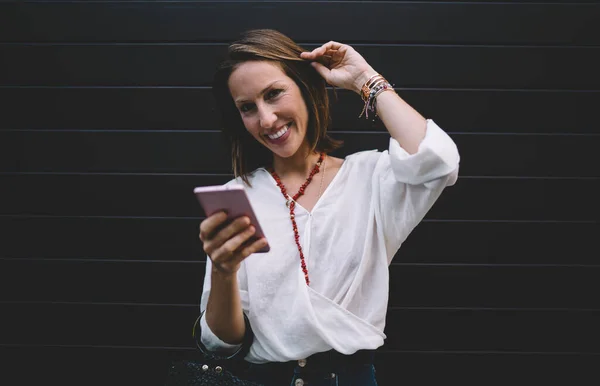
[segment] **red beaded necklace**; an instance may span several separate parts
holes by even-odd
[[[294,233],[295,241],[299,251],[301,262],[301,266],[305,279],[307,285],[310,285],[310,282],[304,256],[300,242],[294,211],[296,202],[304,193],[306,188],[312,180],[314,175],[319,172],[319,170],[324,158],[324,153],[321,153],[319,159],[304,183],[293,197],[290,198],[285,187],[276,173],[272,168],[270,172],[277,184],[286,200],[286,205],[290,210],[290,217]]]

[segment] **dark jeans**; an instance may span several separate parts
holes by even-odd
[[[268,386],[377,386],[372,354],[359,356],[346,356],[336,353],[321,353],[308,358],[303,366],[298,362],[251,364],[248,369],[246,378]]]

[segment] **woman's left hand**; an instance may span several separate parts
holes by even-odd
[[[311,64],[330,85],[354,91],[360,94],[360,91],[364,83],[373,75],[377,74],[361,55],[350,46],[336,42],[331,41],[311,51],[301,53],[301,58],[314,61]]]

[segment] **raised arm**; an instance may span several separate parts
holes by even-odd
[[[394,92],[392,87],[369,65],[363,57],[350,46],[335,42],[329,42],[309,52],[302,53],[301,58],[312,61],[312,65],[329,84],[356,92],[366,101],[365,107],[374,107],[374,111],[367,108],[366,113],[373,114],[377,113],[392,137],[388,151],[381,156],[372,175],[373,198],[376,211],[376,219],[384,230],[389,263],[405,238],[424,217],[446,186],[454,184],[458,176],[459,155],[455,144],[450,137],[431,120],[427,120]]]

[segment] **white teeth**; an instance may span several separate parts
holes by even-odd
[[[276,132],[277,133],[267,135],[269,139],[275,140],[279,138],[285,134],[288,131],[291,124],[292,123],[285,125],[283,128]]]

